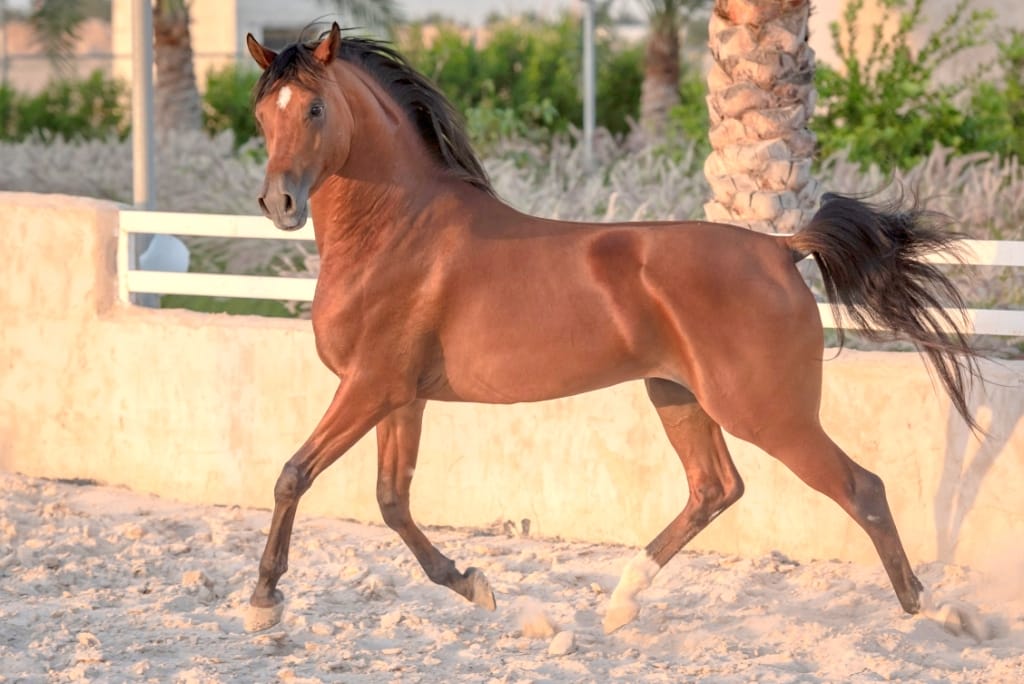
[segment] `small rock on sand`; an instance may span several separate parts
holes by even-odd
[[[404,616],[400,610],[395,610],[383,615],[380,620],[380,626],[384,631],[392,628],[402,621]]]
[[[575,635],[572,630],[566,630],[560,632],[554,636],[549,645],[548,650],[549,655],[556,656],[561,656],[569,654],[576,650]]]

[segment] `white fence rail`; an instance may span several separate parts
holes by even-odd
[[[174,273],[138,270],[134,264],[131,252],[131,236],[135,234],[154,234],[310,241],[314,239],[311,221],[299,230],[291,232],[278,231],[268,220],[260,217],[123,210],[120,214],[120,228],[118,240],[118,263],[119,283],[122,300],[129,301],[130,293],[145,293],[247,298],[289,301],[312,301],[316,282],[315,278],[304,278],[194,273]],[[1024,242],[968,240],[966,262],[971,265],[1024,268]],[[1024,337],[1024,311],[997,309],[969,309],[968,316],[970,326],[976,334]],[[827,328],[837,327],[828,304],[818,304],[823,324]],[[934,263],[958,263],[950,255],[935,255],[929,259]]]

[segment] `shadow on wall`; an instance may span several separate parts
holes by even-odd
[[[947,417],[947,446],[934,503],[937,561],[954,563],[960,538],[960,531],[967,516],[975,505],[985,478],[1005,449],[1021,417],[1017,402],[994,400],[988,391],[990,383],[976,382],[971,392],[970,403],[974,414],[986,432],[973,439],[970,429],[952,406]],[[1005,388],[992,386],[990,391],[997,394]]]

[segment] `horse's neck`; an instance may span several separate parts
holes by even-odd
[[[343,167],[327,179],[311,198],[311,207],[319,251],[322,256],[363,253],[374,244],[390,241],[398,231],[408,230],[410,219],[429,204],[437,174],[434,163],[409,119],[383,92],[377,83],[353,70],[343,74],[343,85],[354,122],[349,153]]]

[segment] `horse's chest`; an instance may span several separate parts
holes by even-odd
[[[364,288],[356,286],[345,292],[332,291],[324,292],[318,291],[313,303],[312,320],[317,351],[322,361],[335,373],[342,375],[354,367],[367,368],[379,363],[393,363],[398,350],[408,346],[407,336],[411,312],[398,306],[404,298],[395,296],[393,292],[388,296],[374,288]]]

